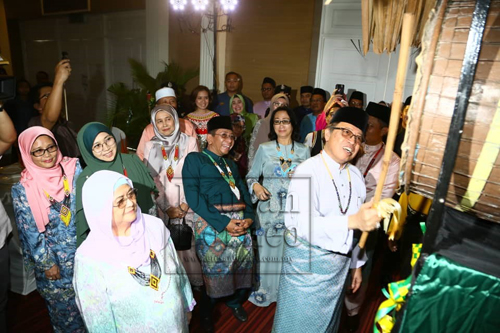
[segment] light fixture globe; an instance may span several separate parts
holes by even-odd
[[[224,10],[229,11],[233,11],[235,8],[237,4],[237,0],[220,0],[220,2]]]
[[[197,11],[201,11],[205,10],[208,4],[208,0],[191,0],[192,4]]]
[[[170,0],[170,2],[174,10],[183,10],[187,4],[187,0]]]

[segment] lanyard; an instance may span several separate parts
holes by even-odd
[[[376,159],[384,147],[383,143],[382,145],[371,160],[368,165],[363,175],[363,176],[365,179],[369,171],[372,167]]]
[[[352,192],[352,187],[350,173],[349,169],[347,166],[347,171],[349,183],[349,196],[347,205],[345,209],[342,208],[341,200],[340,197],[337,186],[325,160],[323,154],[323,152],[321,152],[321,156],[324,164],[331,179],[335,188],[336,193],[337,195],[339,208],[342,215],[345,215],[349,208],[351,200]]]
[[[204,154],[209,157],[209,158],[217,169],[223,178],[230,186],[232,192],[233,192],[239,201],[240,197],[240,192],[238,188],[236,187],[234,178],[232,173],[228,165],[224,159],[223,157],[222,159],[226,167],[228,174],[227,176],[222,169],[220,167],[209,154],[204,151],[203,152]]]

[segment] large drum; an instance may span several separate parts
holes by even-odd
[[[475,1],[449,1],[441,24],[438,14],[430,17],[422,43],[422,50],[417,77],[413,94],[413,101],[409,111],[409,118],[403,150],[402,164],[405,171],[401,183],[406,185],[406,189],[432,199],[434,194],[443,158],[446,158],[445,147],[458,86]],[[464,128],[446,201],[447,205],[476,215],[481,218],[500,223],[500,159],[498,155],[500,144],[500,49],[497,45],[500,41],[500,1],[492,0],[484,34],[481,51],[468,106]]]

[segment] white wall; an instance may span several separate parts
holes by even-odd
[[[315,85],[332,92],[336,84],[345,84],[346,91],[359,90],[366,94],[367,101],[382,101],[391,102],[394,90],[399,52],[395,52],[389,55],[385,54],[379,55],[369,51],[365,57],[357,51],[353,43],[362,51],[361,0],[335,0],[328,5],[322,7],[321,25],[315,81]],[[416,49],[412,49],[412,55],[408,72],[403,100],[412,93],[416,70],[416,66],[414,60],[418,54]]]
[[[54,67],[61,58],[61,51],[67,51],[71,60],[72,74],[66,85],[68,101],[69,118],[73,123],[76,130],[87,122],[95,120],[105,121],[107,116],[107,89],[112,83],[123,82],[132,88],[133,82],[127,60],[131,57],[143,62],[145,58],[145,11],[131,11],[125,12],[105,14],[85,15],[85,23],[69,23],[67,16],[55,17],[45,19],[21,21],[21,33],[25,71],[27,79],[34,84],[36,72],[42,70],[48,72],[52,81],[54,77]]]

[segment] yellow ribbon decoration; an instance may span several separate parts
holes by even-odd
[[[390,333],[395,323],[394,310],[399,311],[404,303],[411,286],[411,274],[408,278],[396,282],[388,283],[388,291],[382,288],[382,291],[387,298],[384,302],[382,302],[375,316],[374,323],[374,333]],[[412,244],[412,256],[411,265],[413,268],[421,253],[422,244]],[[425,233],[425,223],[422,221],[421,226],[423,233]]]

